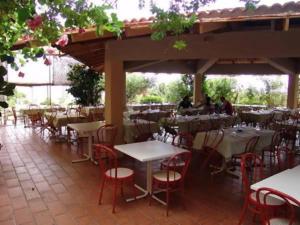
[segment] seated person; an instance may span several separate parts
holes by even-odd
[[[222,107],[221,108],[222,112],[224,112],[228,115],[232,115],[233,113],[233,108],[231,103],[227,100],[226,100],[224,96],[223,95],[220,99],[222,103]]]
[[[178,106],[178,110],[181,109],[186,109],[192,107],[192,104],[189,98],[189,96],[185,96],[181,101]]]
[[[214,108],[215,110],[214,103],[213,105],[210,97],[206,95],[205,104],[204,102],[203,109],[203,113],[206,114],[210,114],[214,112]]]

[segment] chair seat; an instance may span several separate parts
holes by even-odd
[[[117,170],[117,179],[121,179],[126,178],[132,176],[133,176],[134,172],[134,171],[128,168],[118,167]],[[110,169],[105,172],[105,175],[110,178],[115,178],[115,168],[111,169]]]
[[[159,181],[166,182],[167,182],[167,171],[161,171],[157,172],[153,174],[153,178]],[[181,174],[175,171],[169,171],[169,181],[172,182],[177,181],[181,179]]]
[[[169,166],[169,167],[174,168],[183,167],[185,164],[185,162],[179,159],[175,161],[177,162],[175,164],[174,160]],[[167,167],[168,165],[168,160],[163,160],[161,163],[161,164],[163,167]]]
[[[271,206],[279,206],[284,204],[284,202],[279,199],[271,197],[271,195],[267,197],[267,201],[266,203]],[[250,197],[253,202],[257,202],[256,197],[256,192],[252,192],[250,195]],[[260,201],[263,202],[264,202],[264,196],[262,193],[260,196]]]
[[[289,225],[290,223],[290,221],[288,219],[284,218],[272,218],[274,219],[270,219],[269,224],[270,225]],[[294,225],[300,225],[300,221],[296,219],[298,221],[294,221],[293,224]]]

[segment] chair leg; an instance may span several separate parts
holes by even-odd
[[[248,206],[248,201],[246,200],[243,206],[243,207],[240,218],[238,224],[238,225],[242,225],[244,220],[245,216]]]
[[[101,185],[99,197],[98,203],[100,206],[102,199],[104,186],[106,179],[104,176],[101,184]]]
[[[169,205],[170,191],[171,190],[167,189],[166,194],[166,215],[168,216],[169,209]]]
[[[114,187],[113,198],[113,206],[112,213],[115,213],[116,197],[117,193],[117,182],[115,179],[114,183]]]

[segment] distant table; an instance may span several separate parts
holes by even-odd
[[[98,121],[94,122],[80,123],[76,123],[68,124],[67,126],[72,129],[78,132],[79,134],[79,136],[83,136],[88,138],[88,153],[84,159],[73,160],[72,163],[88,161],[90,160],[93,161],[92,152],[92,142],[93,132],[97,131],[101,126],[105,125],[105,122],[101,121]]]
[[[241,127],[242,132],[237,132],[237,128],[232,128],[224,129],[224,137],[219,146],[217,150],[223,156],[226,161],[230,161],[233,154],[238,154],[243,152],[247,143],[252,137],[256,136],[260,137],[256,146],[255,151],[260,152],[263,147],[270,145],[272,137],[275,131],[263,129],[257,130],[251,127]],[[194,140],[193,147],[195,149],[201,149],[205,136],[205,132],[198,132]]]
[[[252,185],[251,184],[251,189],[256,191],[260,188],[265,187],[274,189],[284,193],[294,198],[299,201],[300,201],[300,184],[299,180],[300,174],[300,165],[292,169],[288,169],[284,171],[267,178],[259,182]]]
[[[129,144],[119,145],[114,146],[117,150],[141,162],[147,162],[147,185],[146,190],[138,185],[134,185],[138,188],[145,193],[143,195],[136,197],[139,199],[145,197],[152,192],[152,161],[164,159],[172,156],[177,153],[186,152],[187,150],[173,146],[173,145],[168,144],[158,141],[148,141],[146,142],[142,142]],[[160,199],[155,198],[157,200],[164,204],[165,203],[159,200]]]
[[[79,115],[77,113],[73,113],[69,114],[59,112],[56,114],[51,113],[47,112],[46,111],[45,116],[46,118],[52,116],[54,116],[53,123],[54,127],[61,129],[61,127],[66,126],[68,125],[66,124],[76,123],[87,122],[87,120],[85,116]]]

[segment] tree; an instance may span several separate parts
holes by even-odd
[[[20,103],[23,104],[27,104],[28,102],[27,98],[26,100],[26,96],[23,92],[17,91],[15,88],[13,95],[8,97],[7,100],[8,103],[10,107],[15,107],[17,103],[20,104]]]
[[[204,88],[204,93],[211,97],[213,101],[219,101],[221,96],[223,96],[227,99],[233,102],[236,102],[237,97],[236,86],[236,80],[231,78],[223,78],[219,79],[206,79],[204,83],[203,90]]]
[[[154,82],[153,80],[143,77],[145,76],[135,74],[131,74],[126,77],[126,93],[127,101],[131,103],[137,100],[138,95],[141,95],[146,93],[151,86],[153,86]]]
[[[168,102],[176,103],[180,101],[184,96],[191,96],[191,91],[189,87],[184,83],[182,79],[180,80],[174,81],[166,85],[166,90],[164,99]]]
[[[76,103],[84,106],[93,105],[97,104],[101,98],[101,93],[104,89],[104,85],[103,76],[99,73],[83,65],[77,64],[70,66],[71,70],[67,73],[67,78],[70,82],[70,86],[71,86],[67,91],[71,94],[72,94],[75,99]]]
[[[281,80],[275,79],[276,80],[267,77],[263,77],[262,80],[264,82],[265,88],[265,93],[264,98],[266,102],[267,105],[270,106],[283,105],[285,100],[285,97],[282,95],[281,90],[283,86],[283,84]]]

